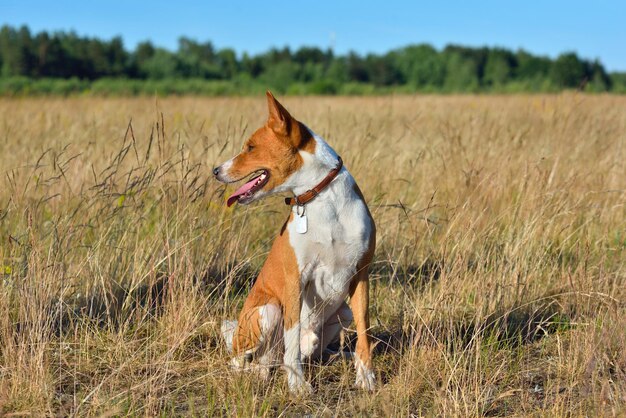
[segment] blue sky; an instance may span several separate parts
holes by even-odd
[[[610,71],[626,71],[626,1],[569,1],[555,0],[512,2],[487,0],[479,1],[383,1],[373,2],[349,0],[286,1],[278,0],[258,2],[233,0],[212,1],[112,0],[54,1],[32,0],[0,0],[0,24],[20,25],[25,23],[33,30],[75,30],[79,35],[95,36],[107,39],[121,34],[127,47],[133,48],[138,42],[149,39],[157,45],[174,50],[181,34],[200,41],[211,40],[217,48],[231,47],[240,53],[244,51],[255,53],[264,51],[273,46],[281,47],[287,45],[294,48],[304,45],[326,48],[333,45],[335,52],[342,54],[352,49],[360,53],[381,52],[412,43],[429,43],[439,48],[451,43],[473,46],[500,46],[514,49],[523,48],[535,53],[554,57],[563,51],[575,51],[585,58],[599,58]]]

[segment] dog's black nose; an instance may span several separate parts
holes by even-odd
[[[213,172],[214,176],[218,176],[220,168],[219,167],[215,167],[213,170]]]

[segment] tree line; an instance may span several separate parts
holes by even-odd
[[[410,45],[381,54],[360,55],[353,52],[338,56],[330,49],[304,47],[294,50],[287,48],[274,48],[256,55],[244,53],[240,56],[231,48],[218,49],[210,42],[200,42],[184,37],[180,38],[176,52],[153,45],[150,41],[139,43],[134,50],[126,49],[120,36],[109,40],[79,36],[73,32],[41,32],[34,34],[25,26],[15,28],[5,25],[0,30],[0,93],[45,93],[87,91],[137,94],[146,92],[216,94],[254,93],[269,87],[280,93],[307,94],[356,94],[396,92],[547,92],[574,89],[597,92],[626,92],[626,73],[608,73],[599,61],[581,58],[575,52],[565,52],[554,59],[535,55],[523,50],[512,51],[504,48],[475,48],[451,45],[439,50],[427,44]]]

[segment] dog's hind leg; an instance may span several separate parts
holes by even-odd
[[[324,359],[339,354],[336,352],[328,349],[328,345],[338,340],[341,330],[349,327],[353,320],[352,311],[346,302],[342,302],[338,309],[327,319],[322,328],[319,344],[317,350],[312,356],[314,358],[320,358]],[[349,356],[350,353],[343,353]]]
[[[282,320],[281,308],[275,304],[267,304],[242,311],[238,321],[222,321],[222,334],[228,350],[234,355],[231,361],[232,366],[240,370],[257,371],[261,377],[268,377],[270,368],[276,365],[276,346],[279,342]]]
[[[355,386],[370,391],[374,390],[375,386],[375,376],[372,367],[372,359],[371,346],[368,334],[369,330],[369,286],[367,269],[365,268],[357,272],[350,289],[350,303],[356,326],[357,332],[357,340],[354,361],[356,372],[356,377]]]
[[[256,369],[260,377],[264,379],[269,378],[272,369],[281,365],[282,364],[283,340],[283,330],[281,326],[282,318],[279,318],[274,326],[264,338],[258,350],[255,354],[255,360],[253,360],[259,364]]]

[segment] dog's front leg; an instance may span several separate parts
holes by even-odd
[[[285,284],[284,313],[284,341],[285,347],[284,360],[284,364],[287,373],[289,388],[291,392],[301,394],[312,393],[311,385],[304,378],[301,360],[300,335],[301,328],[300,319],[300,315],[302,303],[302,291],[300,278],[297,278]]]

